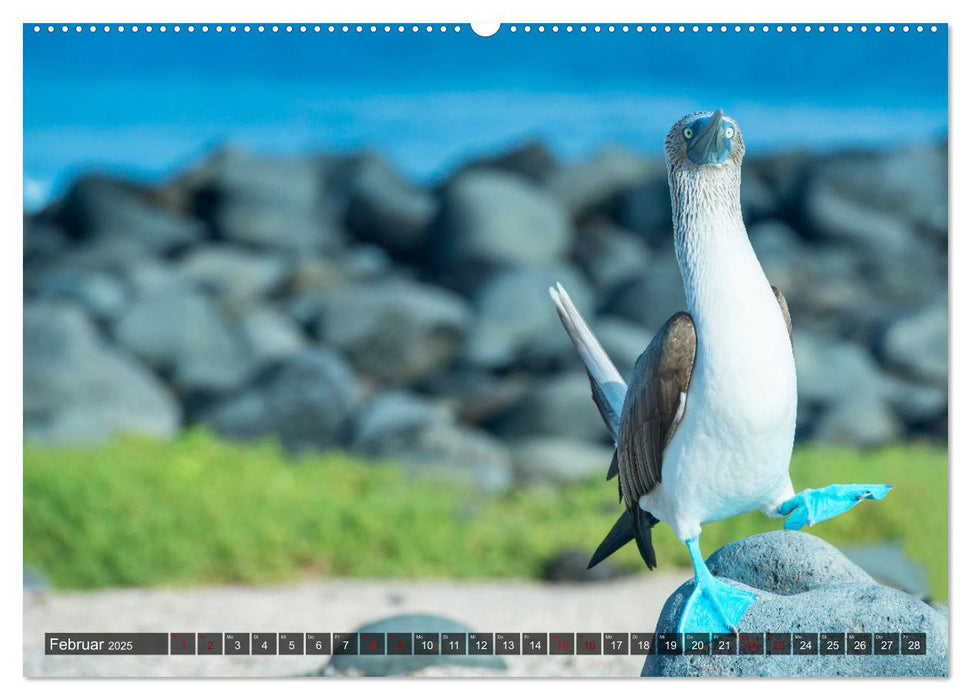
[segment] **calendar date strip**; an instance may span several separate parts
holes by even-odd
[[[593,655],[848,655],[923,655],[927,653],[925,632],[896,632],[742,633],[734,635],[654,632],[636,633],[553,633],[414,632],[296,633],[271,632],[221,633],[177,633],[45,633],[45,655],[272,655]]]

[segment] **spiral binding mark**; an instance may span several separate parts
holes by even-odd
[[[479,36],[487,37],[504,30],[510,33],[581,33],[610,34],[619,33],[659,33],[729,34],[785,32],[794,33],[855,33],[911,33],[938,32],[938,25],[808,25],[694,25],[591,25],[555,24],[549,25],[472,25],[472,32]],[[82,34],[87,29],[88,33],[153,33],[182,32],[207,34],[211,32],[218,33],[282,33],[323,33],[322,25],[179,25],[77,25],[73,26],[74,33]],[[400,25],[326,25],[327,33],[386,34],[394,32],[401,34],[431,34],[437,29],[439,33],[461,33],[462,25]],[[71,25],[33,25],[33,33],[66,34],[71,33]]]

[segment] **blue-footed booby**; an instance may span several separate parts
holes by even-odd
[[[667,523],[687,546],[694,570],[694,589],[684,607],[679,632],[732,633],[757,595],[711,575],[700,553],[701,524],[760,509],[771,517],[788,516],[783,527],[795,530],[836,516],[866,498],[882,499],[892,487],[885,484],[836,484],[795,494],[789,473],[796,419],[797,391],[789,310],[781,292],[769,284],[749,241],[740,206],[741,165],[745,149],[737,123],[721,111],[688,114],[670,129],[664,145],[673,214],[674,242],[688,309],[669,318],[637,361],[628,387],[561,285],[550,289],[557,311],[589,374],[594,400],[617,446],[606,478],[618,476],[620,499],[626,509],[590,560],[591,567],[634,539],[648,568],[657,565],[650,530],[658,522]]]

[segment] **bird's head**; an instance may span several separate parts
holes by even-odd
[[[687,115],[677,122],[668,133],[665,145],[665,153],[669,171],[684,170],[739,168],[745,151],[742,136],[735,120],[725,115],[720,108],[712,112],[698,112]]]

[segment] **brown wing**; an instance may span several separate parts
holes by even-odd
[[[787,302],[781,291],[776,287],[772,285],[772,290],[781,309],[791,341],[792,339],[792,324],[789,310]]]
[[[695,359],[696,335],[693,321],[688,313],[680,312],[670,318],[657,333],[651,343],[638,359],[623,407],[617,447],[617,465],[620,477],[620,491],[626,507],[632,509],[642,495],[649,493],[661,480],[663,451],[673,436],[680,421]]]

